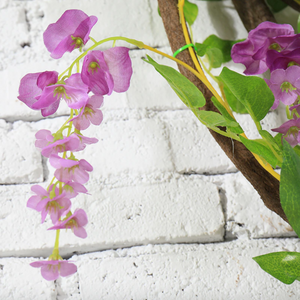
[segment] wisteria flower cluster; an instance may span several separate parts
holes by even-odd
[[[286,106],[287,116],[289,120],[277,128],[271,130],[283,134],[283,136],[293,148],[300,143],[300,47],[300,34],[295,34],[291,25],[287,24],[277,24],[270,22],[263,22],[257,26],[254,30],[250,31],[248,37],[245,41],[238,43],[233,46],[231,54],[234,62],[244,64],[246,68],[244,72],[247,75],[254,75],[261,74],[270,69],[270,79],[264,79],[274,94],[275,100],[272,109],[276,109],[281,101]]]
[[[57,110],[61,101],[64,100],[70,109],[70,116],[57,132],[53,133],[45,129],[39,130],[36,134],[35,146],[40,150],[42,155],[48,158],[51,165],[55,168],[54,177],[46,189],[39,185],[35,185],[31,188],[34,194],[27,202],[27,206],[41,213],[41,224],[49,216],[54,225],[47,230],[57,230],[56,239],[53,252],[47,261],[37,261],[30,265],[41,269],[42,276],[47,280],[54,280],[61,276],[69,276],[77,271],[76,265],[62,259],[59,253],[59,229],[71,229],[78,238],[87,238],[85,227],[88,222],[87,213],[82,209],[72,210],[72,200],[79,194],[88,192],[84,185],[89,179],[89,174],[94,168],[85,160],[76,158],[75,153],[82,150],[88,145],[96,143],[97,139],[84,136],[81,131],[87,129],[91,124],[99,126],[104,118],[100,109],[103,103],[103,95],[109,95],[113,92],[125,92],[129,88],[132,71],[131,61],[129,55],[129,49],[124,47],[114,47],[105,51],[93,50],[98,43],[91,38],[95,44],[81,55],[67,70],[60,75],[55,71],[48,71],[27,74],[21,80],[18,99],[34,110],[40,110],[44,117],[54,114]],[[66,53],[78,48],[81,52],[83,47],[90,39],[90,31],[97,21],[95,16],[88,16],[80,10],[67,10],[56,23],[50,24],[44,33],[44,43],[52,58],[59,59]],[[72,75],[72,70],[76,63],[78,71]],[[80,61],[83,57],[82,67],[80,72]]]

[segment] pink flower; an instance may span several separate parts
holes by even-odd
[[[266,62],[269,67],[271,72],[276,69],[286,69],[291,66],[294,65],[300,65],[300,47],[292,51],[283,51],[279,52],[275,51],[274,50],[269,52],[268,55]]]
[[[86,160],[82,159],[78,161],[77,160],[65,159],[59,157],[59,156],[55,155],[51,155],[49,160],[51,165],[55,168],[57,169],[54,174],[54,175],[58,180],[62,182],[66,182],[73,181],[82,184],[86,183],[89,179],[89,174],[86,172],[90,172],[94,169],[93,168]]]
[[[272,109],[274,109],[278,107],[280,101],[286,105],[290,105],[294,103],[297,99],[298,95],[300,95],[300,66],[291,66],[285,70],[283,69],[278,69],[274,70],[271,74],[270,80],[266,79],[265,80],[272,91],[274,95],[275,99]]]
[[[44,117],[52,114],[57,111],[59,105],[59,101],[56,101],[42,108],[37,108],[34,106],[42,94],[43,90],[46,86],[55,84],[58,80],[58,73],[54,71],[44,71],[46,72],[34,73],[30,73],[24,76],[21,80],[19,90],[19,94],[18,99],[20,100],[32,109],[37,110],[41,109],[41,112]]]
[[[41,267],[41,274],[43,278],[49,281],[58,279],[59,276],[66,277],[71,275],[77,272],[77,268],[76,265],[67,261],[59,260],[50,260],[46,261],[37,261],[30,264],[33,267],[37,268]]]
[[[36,148],[42,149],[43,148],[47,146],[51,143],[53,142],[54,138],[52,134],[49,130],[41,129],[43,130],[39,130],[35,135],[36,139],[35,144]]]
[[[42,93],[37,97],[38,101],[31,105],[33,109],[43,109],[54,106],[56,107],[56,111],[59,105],[60,100],[63,98],[67,103],[70,108],[77,109],[83,107],[88,99],[88,87],[82,82],[80,74],[77,73],[72,75],[67,79],[63,82],[57,82],[56,84],[48,85],[44,87]]]
[[[70,198],[70,199],[75,197],[79,194],[77,193],[86,193],[87,195],[87,189],[81,184],[77,182],[68,181],[64,183],[63,190],[66,194],[66,197]]]
[[[63,82],[58,82],[58,73],[54,71],[47,71],[40,73],[31,73],[26,75],[21,79],[18,99],[25,103],[29,108],[36,110],[41,110],[43,117],[48,116],[56,112],[59,106],[60,101],[63,97],[70,108],[79,109],[84,106],[88,99],[88,87],[82,82],[80,74],[78,73],[71,76]]]
[[[43,147],[41,152],[43,156],[48,157],[52,154],[56,154],[60,152],[72,151],[72,152],[76,151],[80,151],[84,149],[86,147],[81,142],[77,135],[73,134],[68,137],[62,137],[64,138],[58,140]],[[37,140],[36,142],[40,147],[40,145],[44,146],[42,142]]]
[[[64,52],[72,52],[76,48],[82,48],[86,44],[89,39],[89,35],[92,28],[96,23],[98,19],[94,16],[88,17],[85,13],[80,10],[74,10],[66,10],[56,23],[50,24],[44,33],[44,43],[46,47],[51,54],[51,57],[57,59],[63,56]]]
[[[259,24],[256,28],[250,31],[247,40],[236,44],[232,48],[231,54],[232,58],[235,63],[241,63],[246,66],[245,75],[252,75],[264,73],[268,68],[266,60],[267,61],[270,51],[282,51],[289,48],[292,50],[298,45],[295,41],[300,35],[295,35],[292,26],[288,24],[278,24],[270,22],[264,22]]]
[[[76,236],[82,238],[86,238],[87,236],[86,230],[83,227],[88,223],[88,219],[86,214],[84,210],[82,209],[76,209],[72,216],[71,216],[65,220],[61,221],[58,221],[57,224],[47,230],[54,230],[68,228],[72,229],[72,230]]]
[[[93,93],[99,95],[103,95],[107,94],[110,95],[113,91],[120,92],[124,92],[128,90],[130,83],[130,79],[132,74],[132,70],[131,61],[128,53],[130,49],[123,47],[114,47],[103,52],[99,50],[89,52],[84,59],[81,76],[84,83],[87,84]]]
[[[30,197],[27,203],[27,207],[31,208],[41,213],[41,223],[43,223],[48,213],[54,225],[58,221],[60,217],[64,216],[69,211],[71,206],[71,202],[66,196],[65,192],[59,195],[59,190],[57,187],[55,190],[54,196],[43,188],[39,185],[35,185],[30,189],[37,194],[31,197]],[[51,185],[50,191],[52,187]]]
[[[90,125],[90,123],[94,124],[95,125],[100,125],[103,119],[103,115],[101,111],[102,110],[97,109],[100,108],[103,102],[103,96],[99,95],[92,95],[94,96],[90,97],[86,104],[81,110],[79,114],[72,119],[74,127],[79,130],[83,130],[87,129]]]
[[[289,120],[281,125],[279,128],[272,129],[272,131],[282,133],[286,141],[293,147],[295,147],[299,142],[300,144],[300,137],[299,133],[300,127],[300,117],[298,120],[294,115],[294,119]]]

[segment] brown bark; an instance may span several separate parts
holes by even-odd
[[[288,222],[280,203],[279,194],[279,181],[276,179],[264,169],[242,143],[230,139],[210,130],[210,132],[222,149],[235,165],[258,192],[264,203],[268,208],[276,213],[283,219]],[[181,25],[179,19],[177,4],[177,0],[158,0],[161,15],[169,41],[171,48],[173,52],[185,45],[185,41]],[[178,65],[180,72],[199,88],[206,100],[205,110],[218,112],[218,111],[211,101],[212,94],[198,78],[186,69],[180,65]],[[177,55],[177,58],[194,68],[195,67],[187,49]]]
[[[299,0],[297,2],[293,0],[281,0],[297,11],[300,12],[300,4]]]
[[[265,21],[267,21],[276,22],[275,18],[266,4],[264,0],[232,0],[233,3],[245,27],[247,31],[249,31],[255,28],[261,23]]]

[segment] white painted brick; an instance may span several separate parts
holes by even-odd
[[[193,245],[151,245],[120,250],[100,252],[73,257],[78,267],[80,294],[81,299],[87,300],[100,299],[106,300],[115,299],[131,299],[135,300],[144,299],[204,299],[238,300],[242,299],[267,300],[277,299],[281,300],[290,299],[298,299],[300,290],[298,282],[291,285],[286,285],[264,272],[252,258],[253,257],[271,252],[284,251],[300,251],[298,239],[262,239],[260,240],[242,240],[219,244]],[[79,285],[75,276],[72,284],[62,287],[61,295],[67,298],[70,294],[69,289],[73,291]],[[63,280],[58,279],[59,287]]]
[[[43,0],[42,3],[45,12],[45,16],[43,22],[45,29],[51,23],[55,22],[63,13],[66,9],[82,9],[86,14],[97,16],[98,22],[91,31],[91,36],[97,40],[99,40],[115,36],[122,36],[138,40],[142,40],[145,44],[149,44],[157,47],[162,46],[166,46],[168,42],[166,35],[163,29],[163,25],[157,13],[155,1],[140,1],[130,0],[125,3],[121,0],[107,1],[103,1],[91,0],[83,2],[79,0],[71,0],[57,1]],[[128,45],[127,43],[117,42],[117,45]],[[110,47],[113,43],[106,43],[105,48]],[[118,20],[124,20],[121,22]]]
[[[133,66],[133,75],[130,88],[127,92],[128,96],[129,106],[131,108],[144,108],[157,110],[176,109],[187,108],[178,97],[166,81],[153,67],[141,59],[146,57],[146,53],[159,64],[170,66],[178,70],[176,64],[172,61],[155,53],[151,53],[150,51],[141,50],[139,51],[133,51],[131,57],[133,58],[132,62]],[[166,47],[159,50],[168,54],[171,55],[171,49]]]
[[[0,282],[1,286],[0,293],[0,299],[8,299],[15,300],[20,299],[29,300],[52,300],[56,299],[57,293],[54,281],[48,281],[44,280],[41,276],[37,276],[37,270],[29,265],[31,263],[39,259],[27,258],[2,258],[0,261]],[[71,288],[69,291],[71,292]]]
[[[196,177],[182,176],[155,184],[137,183],[133,186],[126,186],[119,188],[106,188],[96,180],[90,182],[87,186],[90,195],[78,196],[74,201],[73,209],[80,207],[86,211],[89,219],[89,223],[86,228],[88,235],[88,239],[79,239],[70,232],[62,231],[60,242],[62,255],[70,255],[74,251],[82,252],[152,243],[205,242],[222,241],[224,233],[224,219],[217,188],[213,183],[205,182]],[[2,208],[0,216],[0,256],[17,255],[25,255],[46,256],[50,255],[54,242],[55,235],[53,231],[46,231],[52,225],[48,217],[44,224],[40,225],[41,218],[39,213],[26,207],[26,203],[31,195],[30,185],[20,185],[16,186],[0,186],[0,204]],[[10,235],[10,229],[12,222],[14,226],[14,234]]]
[[[291,227],[276,214],[266,207],[258,194],[247,180],[239,173],[235,174],[229,175],[224,178],[224,185],[221,186],[226,190],[227,206],[226,212],[227,218],[227,230],[232,234],[236,236],[241,236],[245,235],[252,238],[273,237],[292,236],[296,236]]]
[[[205,126],[200,123],[191,111],[176,111],[172,112],[168,111],[161,114],[161,118],[165,121],[169,134],[170,143],[172,151],[172,156],[175,166],[177,172],[182,173],[206,173],[210,174],[231,172],[236,171],[235,167],[221,149],[210,134]]]
[[[40,153],[35,148],[34,144],[35,138],[34,136],[35,132],[33,132],[28,124],[20,121],[20,122],[13,123],[13,125],[5,123],[5,121],[1,120],[0,127],[0,171],[1,169],[0,178],[0,183],[18,183],[41,182],[43,179],[43,171]]]

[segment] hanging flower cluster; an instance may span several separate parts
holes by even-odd
[[[231,54],[234,62],[244,64],[246,68],[244,72],[247,75],[254,75],[261,74],[270,69],[270,79],[264,79],[274,94],[275,100],[272,109],[276,109],[281,101],[286,106],[287,116],[289,120],[283,124],[278,128],[272,129],[272,131],[281,133],[288,142],[293,147],[300,144],[300,50],[300,34],[295,34],[291,25],[287,24],[277,24],[270,22],[263,22],[257,26],[254,30],[250,31],[248,37],[245,41],[238,43],[233,46]]]
[[[43,116],[49,116],[56,112],[61,101],[64,99],[70,109],[70,116],[58,131],[53,133],[45,129],[39,130],[36,134],[35,146],[40,150],[43,156],[49,158],[50,163],[55,169],[54,176],[49,186],[45,189],[39,185],[34,185],[31,189],[35,194],[27,201],[27,206],[41,213],[41,220],[43,224],[48,214],[53,224],[48,230],[56,230],[56,239],[53,252],[47,261],[37,261],[30,265],[34,267],[41,267],[42,276],[47,280],[54,280],[61,276],[67,276],[77,272],[77,266],[63,259],[59,254],[59,229],[71,229],[78,238],[87,238],[85,227],[88,222],[87,213],[82,209],[72,210],[72,204],[71,199],[75,198],[79,193],[88,193],[84,185],[89,179],[89,174],[94,168],[85,160],[75,158],[76,152],[83,150],[87,145],[97,143],[97,139],[84,136],[81,131],[87,129],[91,124],[99,126],[104,118],[100,109],[103,103],[103,95],[109,95],[113,92],[125,92],[129,88],[132,71],[131,61],[129,55],[129,49],[124,47],[116,47],[103,51],[97,50],[91,51],[98,45],[96,44],[86,51],[64,72],[60,75],[55,71],[48,71],[28,74],[23,77],[20,83],[18,99],[34,110],[40,110]],[[65,52],[70,52],[78,48],[81,52],[83,46],[88,42],[90,31],[97,21],[95,16],[88,16],[80,10],[67,10],[56,23],[50,24],[44,33],[44,43],[53,58],[61,58]],[[72,75],[72,70],[76,63],[78,71]],[[84,57],[80,72],[80,60]]]

